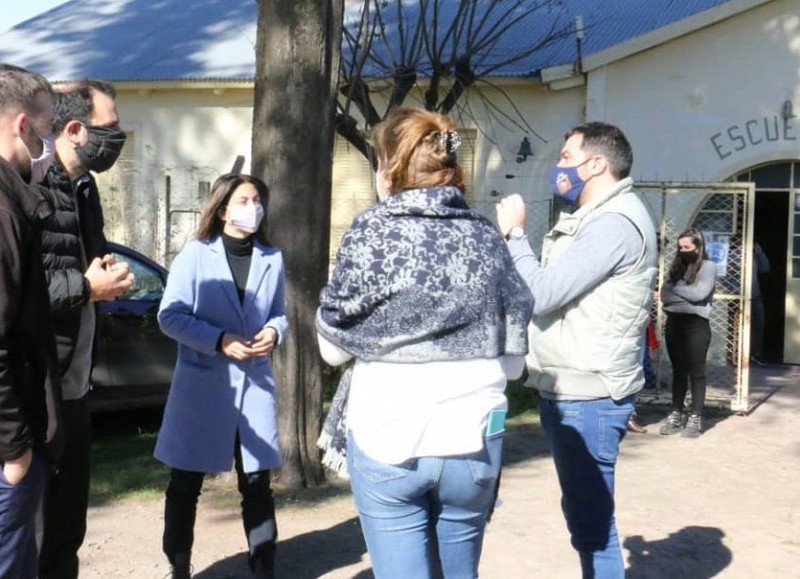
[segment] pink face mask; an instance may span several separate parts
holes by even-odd
[[[250,204],[246,205],[233,205],[228,207],[228,213],[227,220],[228,224],[238,229],[249,233],[253,233],[257,231],[260,225],[264,215],[263,207],[259,204]]]

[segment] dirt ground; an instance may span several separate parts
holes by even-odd
[[[800,372],[790,371],[771,380],[768,397],[748,416],[722,416],[708,421],[706,434],[696,440],[659,436],[657,430],[665,409],[647,407],[639,410],[650,433],[629,436],[624,440],[617,475],[617,515],[628,577],[638,579],[684,578],[701,579],[713,577],[759,579],[800,577]],[[487,530],[480,570],[484,579],[526,577],[568,579],[581,577],[577,557],[571,548],[559,506],[559,492],[555,472],[541,431],[531,426],[509,430],[505,448],[506,463],[500,495],[502,502]],[[344,490],[312,506],[282,502],[277,513],[281,538],[278,555],[280,579],[341,578],[367,579],[373,577],[350,497]],[[81,555],[81,578],[88,579],[127,577],[146,579],[168,576],[168,567],[160,551],[162,502],[127,502],[90,508],[88,533]],[[202,497],[199,510],[193,564],[195,577],[203,579],[248,577],[238,505],[231,499],[220,501]]]

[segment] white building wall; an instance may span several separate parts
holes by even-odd
[[[482,86],[483,96],[512,120],[521,112],[536,134],[491,111],[474,91],[468,93],[455,120],[477,134],[472,174],[476,209],[493,218],[493,205],[501,196],[517,191],[527,198],[529,215],[528,234],[537,242],[548,227],[551,196],[548,183],[550,170],[557,162],[565,131],[585,120],[603,120],[619,125],[629,137],[635,153],[633,175],[637,180],[722,181],[749,167],[772,160],[800,158],[800,122],[795,118],[784,122],[780,115],[783,102],[790,99],[800,115],[800,18],[796,0],[778,0],[632,56],[589,71],[586,85],[555,91],[535,80],[497,80],[498,90]],[[199,209],[203,197],[198,182],[212,182],[218,175],[230,169],[237,155],[245,155],[244,171],[249,170],[252,114],[252,88],[238,87],[228,89],[194,88],[183,90],[121,89],[118,98],[123,127],[133,133],[133,159],[126,169],[134,174],[135,186],[132,194],[104,193],[112,238],[131,244],[162,261],[168,260],[195,226],[190,215],[175,211]],[[531,141],[534,156],[519,164],[515,156],[524,135]],[[172,214],[167,216],[167,197]]]
[[[771,3],[592,72],[588,80],[590,87],[597,81],[602,85],[598,106],[591,109],[596,118],[620,125],[629,137],[635,152],[634,176],[645,180],[722,181],[749,167],[774,160],[800,158],[800,123],[794,118],[785,123],[780,114],[784,101],[791,100],[800,109],[800,13],[797,0],[784,0]]]
[[[766,163],[800,159],[800,119],[783,117],[784,103],[788,101],[796,111],[800,105],[800,6],[796,0],[776,0],[632,56],[604,64],[590,71],[587,80],[587,115],[590,120],[602,120],[619,125],[630,139],[634,152],[633,177],[640,181],[726,182],[743,171]],[[697,191],[675,196],[667,207],[667,225],[672,234],[691,224],[711,193]],[[709,356],[710,364],[717,360],[723,365],[729,355],[734,321],[732,307],[716,306],[717,325]],[[786,330],[784,361],[796,360],[800,339]],[[792,280],[787,278],[786,320],[795,319],[797,308],[793,299]],[[781,332],[782,320],[775,320],[771,331]],[[773,267],[780,268],[787,264],[779,256]],[[786,227],[785,223],[776,222],[775,227]]]
[[[557,164],[566,131],[583,121],[585,86],[561,91],[551,91],[537,81],[502,88],[505,95],[490,91],[484,93],[504,114],[488,113],[487,109],[474,106],[471,102],[479,99],[474,95],[470,96],[470,109],[475,119],[465,120],[479,127],[475,166],[476,208],[490,218],[494,217],[494,205],[502,196],[512,193],[520,193],[526,198],[529,217],[526,225],[529,236],[539,241],[547,230],[552,194],[549,189],[550,170]],[[534,155],[520,164],[515,161],[523,135],[530,139]],[[536,134],[525,131],[503,120],[503,115],[515,119],[521,113]],[[519,112],[515,112],[510,100]]]
[[[124,161],[100,179],[109,238],[135,247],[167,264],[194,230],[197,211],[201,208],[204,194],[199,182],[211,183],[219,175],[229,170],[238,154],[245,157],[244,172],[250,168],[252,109],[252,90],[244,88],[221,90],[197,88],[185,90],[119,89],[118,103],[122,126],[131,135]],[[494,212],[493,204],[503,195],[520,191],[529,201],[529,234],[540,238],[547,229],[551,195],[548,189],[549,170],[556,164],[565,131],[583,119],[584,88],[554,92],[549,91],[539,83],[530,81],[503,87],[504,97],[499,91],[486,93],[510,119],[522,114],[537,134],[499,120],[496,113],[490,114],[476,94],[469,95],[469,111],[454,114],[459,124],[477,136],[472,167],[473,185],[472,197],[478,210],[491,218]],[[534,155],[521,164],[515,161],[522,136],[530,138]],[[514,103],[520,113],[515,112],[509,101]]]
[[[125,146],[133,148],[123,156],[132,160],[120,162],[115,169],[99,177],[109,239],[132,245],[163,263],[168,263],[195,229],[197,212],[201,209],[209,186],[221,174],[230,170],[237,156],[242,155],[246,160],[242,171],[249,171],[250,161],[252,113],[252,89],[230,89],[152,90],[118,90],[118,105],[122,128],[129,133],[129,143]],[[110,182],[126,182],[128,187],[109,186]]]

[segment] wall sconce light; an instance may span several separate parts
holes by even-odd
[[[518,150],[516,157],[516,162],[521,163],[525,161],[529,156],[533,156],[533,153],[529,139],[527,137],[523,137]]]
[[[781,116],[786,122],[790,119],[795,118],[795,115],[793,109],[793,104],[791,100],[786,100],[783,104],[781,110]]]

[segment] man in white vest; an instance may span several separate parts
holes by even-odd
[[[614,516],[614,476],[618,449],[634,406],[635,394],[645,385],[642,364],[645,331],[657,269],[657,251],[654,219],[634,190],[629,175],[633,157],[629,143],[619,127],[592,121],[569,131],[558,162],[551,175],[553,193],[572,207],[562,212],[555,227],[545,236],[540,259],[535,255],[525,235],[525,204],[517,194],[504,198],[497,207],[498,226],[506,238],[517,268],[529,286],[534,299],[534,315],[530,326],[529,381],[540,393],[540,417],[550,444],[562,492],[562,507],[574,548],[578,551],[584,578],[624,579],[624,567]]]

